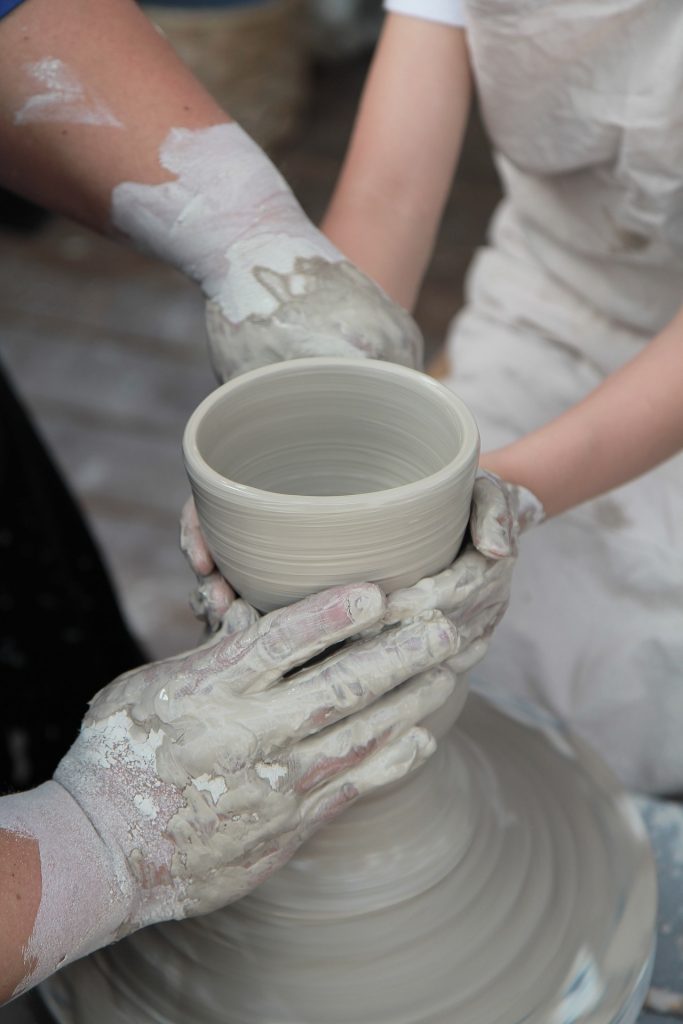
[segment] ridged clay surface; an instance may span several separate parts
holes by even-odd
[[[369,579],[391,591],[445,568],[455,557],[466,528],[479,450],[478,432],[473,418],[459,398],[424,374],[392,364],[370,360],[314,358],[287,362],[250,372],[219,388],[200,405],[189,421],[184,440],[185,459],[202,528],[217,564],[239,593],[262,612],[275,608],[332,585]]]

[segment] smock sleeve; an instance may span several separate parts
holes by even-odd
[[[455,26],[465,26],[465,18],[464,0],[384,0],[383,7],[388,12],[398,13]]]

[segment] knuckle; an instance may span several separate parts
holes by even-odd
[[[263,620],[264,626],[259,638],[259,644],[262,654],[269,663],[276,666],[282,663],[286,663],[294,655],[294,646],[291,635],[283,626],[279,618],[268,620]]]

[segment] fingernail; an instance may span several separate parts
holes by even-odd
[[[383,616],[386,605],[386,599],[380,588],[374,584],[369,583],[351,589],[347,597],[350,617],[358,627],[366,627],[374,624]]]
[[[331,588],[310,599],[313,604],[313,609],[317,615],[331,615],[332,620],[330,624],[343,628],[353,625],[359,629],[372,625],[382,617],[385,609],[385,598],[380,588],[374,584],[362,583]]]

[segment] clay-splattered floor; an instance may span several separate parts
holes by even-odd
[[[191,578],[177,549],[177,517],[187,491],[180,454],[180,438],[187,415],[214,383],[205,357],[201,295],[196,288],[176,272],[66,222],[53,220],[40,232],[30,236],[0,231],[0,352],[88,514],[114,577],[131,626],[156,657],[195,643],[198,631],[185,605]],[[462,275],[496,198],[496,182],[479,129],[473,131],[418,313],[433,352],[449,319],[460,303]],[[307,121],[278,160],[311,216],[317,218],[325,207],[345,145],[364,72],[364,61],[317,71]]]

